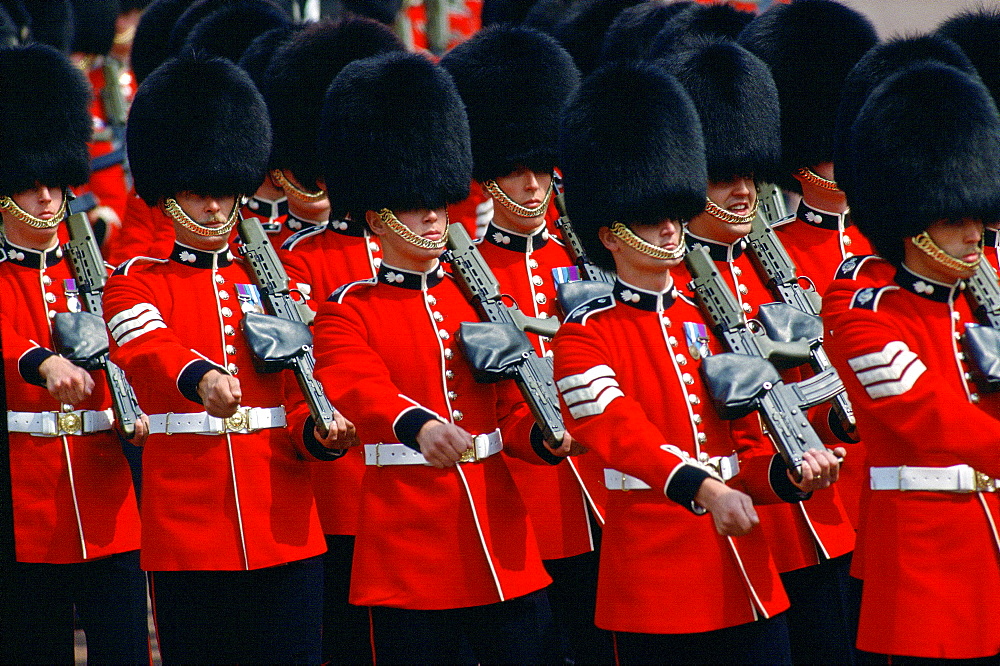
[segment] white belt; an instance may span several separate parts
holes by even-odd
[[[365,464],[373,466],[408,465],[425,465],[429,464],[421,453],[401,443],[364,444]],[[466,451],[458,462],[465,463],[481,460],[500,452],[503,446],[500,430],[498,429],[491,433],[473,436],[473,447]]]
[[[870,489],[875,490],[897,490],[908,491],[919,490],[963,493],[980,492],[993,492],[997,490],[997,485],[995,480],[965,464],[960,464],[947,467],[914,467],[910,466],[888,467],[870,467]]]
[[[647,490],[652,488],[642,480],[611,468],[604,468],[605,487],[609,490]],[[716,471],[723,481],[727,481],[737,475],[739,471],[739,462],[737,453],[726,456],[718,456],[710,458],[704,463]]]
[[[43,412],[39,413],[7,411],[7,426],[9,432],[25,432],[37,436],[51,436],[85,434],[111,430],[113,417],[111,408],[103,411],[81,410],[66,412]]]
[[[224,419],[208,415],[206,412],[188,413],[173,413],[149,415],[150,434],[193,434],[212,435],[226,433],[249,433],[268,428],[277,428],[286,426],[286,415],[283,407],[262,408],[258,407],[240,407],[234,415]]]

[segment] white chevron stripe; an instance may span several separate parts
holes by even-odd
[[[158,328],[166,328],[158,309],[150,303],[140,303],[117,314],[109,321],[109,328],[118,345],[120,346],[135,338]]]
[[[156,321],[148,324],[139,329],[125,333],[119,337],[116,337],[116,341],[119,346],[121,346],[138,337],[159,328],[167,328],[165,324],[161,321]]]
[[[574,419],[578,419],[603,413],[608,404],[618,397],[624,397],[624,393],[619,388],[613,387],[609,387],[599,395],[597,399],[593,401],[582,403],[569,407],[570,414]]]
[[[858,379],[872,399],[901,395],[911,389],[919,377],[926,371],[926,367],[903,341],[892,341],[885,346],[881,352],[876,352],[849,359],[848,363],[855,372]]]
[[[875,352],[856,357],[848,360],[850,367],[856,372],[869,369],[877,366],[888,365],[899,351],[908,351],[908,347],[903,341],[893,341],[886,344],[881,352]]]
[[[567,405],[571,407],[575,404],[595,400],[604,389],[611,387],[619,387],[618,382],[612,377],[601,377],[588,386],[563,393],[563,397]]]
[[[583,373],[575,375],[571,375],[557,381],[557,386],[562,394],[570,390],[589,385],[593,381],[598,378],[605,377],[614,377],[615,373],[613,369],[606,365],[600,365],[591,368]]]
[[[911,389],[919,377],[926,371],[926,367],[919,359],[915,359],[909,366],[898,381],[888,382],[866,386],[866,390],[872,399],[901,395]]]
[[[895,381],[900,379],[904,374],[911,363],[917,359],[917,355],[911,351],[905,350],[898,353],[893,359],[890,364],[877,367],[863,371],[856,371],[856,375],[858,379],[863,385],[867,386],[884,381]]]

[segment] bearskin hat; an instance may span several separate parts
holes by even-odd
[[[536,0],[525,16],[521,26],[534,28],[556,37],[556,26],[566,15],[572,4],[571,0]]]
[[[90,139],[92,123],[89,111],[90,87],[80,71],[71,64],[66,56],[49,46],[36,44],[27,46],[0,49],[0,196],[8,196],[33,188],[36,182],[52,187],[76,186],[85,183],[89,176],[89,156],[87,143]]]
[[[73,8],[70,0],[21,0],[30,17],[31,36],[34,41],[49,45],[64,53],[69,53],[73,43]]]
[[[73,0],[72,4],[73,8],[74,32],[72,52],[99,55],[104,55],[110,52],[114,43],[116,19],[121,12],[121,3],[117,0]]]
[[[147,77],[138,90],[131,106],[126,142],[136,193],[151,207],[161,199],[185,191],[209,195],[249,195],[256,191],[265,178],[271,135],[266,106],[261,96],[245,72],[226,59],[193,54],[168,60]]]
[[[534,0],[484,0],[482,5],[481,16],[482,27],[489,27],[496,24],[505,24],[516,25],[522,22],[534,3]]]
[[[242,0],[220,8],[197,23],[188,35],[182,50],[186,52],[200,52],[227,58],[235,63],[239,61],[244,52],[256,37],[272,29],[286,28],[292,25],[291,18],[282,10],[269,1],[261,0]]]
[[[678,81],[657,65],[640,62],[618,62],[607,64],[585,79],[564,112],[560,130],[561,164],[564,180],[567,210],[591,260],[609,271],[615,268],[611,255],[599,241],[598,230],[619,221],[625,224],[658,222],[664,219],[687,220],[704,210],[707,186],[705,151],[701,125],[693,103]]]
[[[667,2],[663,0],[650,0],[621,10],[605,34],[601,49],[600,63],[605,63],[617,60],[638,60],[646,58],[654,40],[662,28],[681,11],[692,5],[690,1]]]
[[[955,42],[969,58],[983,82],[996,100],[1000,100],[1000,64],[996,56],[997,43],[1000,38],[1000,8],[981,7],[957,14],[939,25],[937,33]]]
[[[570,4],[565,14],[554,27],[552,33],[564,48],[570,53],[581,73],[586,76],[597,67],[602,45],[606,32],[621,11],[638,4],[644,0],[581,0],[577,4]]]
[[[252,81],[261,89],[266,71],[274,54],[285,43],[291,39],[294,34],[304,28],[299,24],[292,24],[284,27],[271,29],[257,36],[247,47],[243,52],[237,64],[248,73]]]
[[[327,89],[344,66],[354,60],[388,52],[404,50],[403,44],[390,29],[374,20],[358,17],[350,17],[338,21],[326,20],[308,26],[295,34],[272,57],[261,82],[261,89],[267,102],[275,137],[269,168],[290,170],[296,181],[308,189],[313,189],[322,175],[316,152],[316,143],[319,121]]]
[[[878,40],[875,29],[869,20],[858,12],[832,0],[797,0],[790,4],[775,4],[748,24],[739,37],[739,43],[770,67],[780,97],[782,130],[782,177],[776,181],[783,188],[801,192],[801,186],[792,175],[798,170],[833,160],[833,136],[837,110],[844,81],[854,65]]]
[[[319,138],[319,152],[333,215],[344,214],[363,215],[365,211],[386,208],[397,210],[434,209],[464,200],[468,195],[472,174],[472,158],[467,115],[455,85],[447,71],[420,54],[393,52],[353,62],[345,66],[329,88],[323,110]]]
[[[473,178],[481,182],[508,175],[519,167],[525,167],[537,172],[550,172],[557,165],[559,118],[562,108],[579,83],[579,74],[571,57],[552,37],[531,29],[500,26],[483,30],[448,53],[440,62],[451,75],[466,107],[472,140]]]
[[[695,39],[707,36],[735,39],[754,17],[752,12],[743,11],[725,3],[706,5],[698,4],[685,8],[664,25],[651,43],[650,53],[654,57],[666,57],[674,50],[682,47],[684,40]]]
[[[851,202],[853,219],[881,256],[898,264],[903,258],[903,239],[917,235],[937,219],[975,218],[990,221],[1000,217],[1000,116],[989,92],[979,80],[952,67],[933,61],[922,61],[893,74],[875,88],[859,112],[851,131],[846,158],[854,180],[865,185],[855,188]]]
[[[172,55],[168,45],[170,31],[180,16],[191,4],[193,0],[154,0],[143,12],[134,35],[130,57],[131,66],[137,82],[141,84],[146,77],[164,61]]]
[[[976,76],[976,70],[961,49],[953,42],[939,35],[932,34],[912,37],[898,37],[877,45],[864,55],[851,71],[844,83],[842,96],[838,109],[834,135],[834,156],[835,172],[838,185],[847,195],[850,202],[853,183],[845,158],[851,127],[860,109],[873,89],[891,74],[911,64],[924,60],[935,60],[954,67],[972,76]]]

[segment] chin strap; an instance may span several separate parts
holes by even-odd
[[[222,227],[214,228],[203,226],[190,217],[173,198],[164,199],[164,210],[174,220],[190,231],[200,236],[207,237],[215,237],[228,235],[239,219],[239,211],[243,204],[243,197],[236,197],[233,208],[226,222]]]
[[[975,271],[978,267],[982,258],[982,241],[981,239],[979,253],[975,262],[967,262],[952,256],[939,247],[925,230],[910,239],[915,246],[935,261],[949,269],[960,272],[971,271]]]
[[[705,211],[709,214],[731,225],[749,224],[753,222],[758,210],[758,201],[755,199],[753,207],[750,212],[745,215],[737,214],[724,209],[717,205],[711,199],[707,199]]]
[[[447,223],[442,238],[438,240],[430,240],[416,234],[407,227],[395,216],[391,210],[384,208],[377,212],[381,220],[385,225],[405,241],[419,248],[435,250],[442,249],[446,246],[449,232]]]
[[[270,173],[273,180],[284,190],[287,195],[304,202],[311,203],[315,203],[326,198],[326,191],[322,189],[316,192],[312,192],[305,190],[298,186],[285,176],[283,170],[279,169],[274,169]]]
[[[641,253],[656,259],[667,260],[674,260],[681,259],[687,251],[686,242],[682,233],[679,246],[675,250],[671,251],[651,244],[637,236],[633,231],[623,224],[619,222],[615,222],[610,229],[612,234],[634,249]]]
[[[50,220],[46,220],[36,217],[25,211],[9,196],[0,197],[0,207],[6,210],[16,219],[34,228],[41,229],[50,229],[59,225],[65,217],[67,208],[68,194],[64,188],[61,206]]]
[[[520,205],[513,201],[499,186],[496,181],[491,179],[484,182],[483,186],[500,204],[519,217],[526,218],[536,218],[545,214],[548,208],[554,189],[554,182],[550,182],[550,184],[543,201],[534,208],[528,208]]]

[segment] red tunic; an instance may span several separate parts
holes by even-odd
[[[362,443],[415,443],[416,432],[430,418],[455,423],[474,435],[502,429],[505,454],[534,457],[528,441],[533,419],[513,383],[477,384],[454,336],[461,322],[478,319],[452,278],[438,268],[422,275],[381,265],[378,279],[349,284],[321,305],[315,321],[316,377],[322,382],[332,403],[356,424]],[[532,527],[502,455],[494,455],[483,460],[442,469],[424,465],[366,466],[353,564],[350,600],[353,604],[431,610],[477,606],[525,595],[551,582],[541,564]]]
[[[116,266],[132,258],[141,257],[165,258],[170,254],[174,240],[174,230],[172,220],[157,206],[150,207],[136,195],[134,189],[129,193],[126,205],[126,213],[122,220],[121,232],[114,236],[108,248],[107,261]]]
[[[780,502],[770,478],[788,483],[779,462],[772,476],[773,450],[754,417],[725,422],[717,417],[698,371],[698,358],[718,349],[697,306],[672,291],[656,295],[618,282],[613,297],[603,297],[575,309],[555,337],[555,373],[567,427],[604,465],[643,480],[651,490],[609,491],[599,573],[596,625],[609,630],[648,633],[695,633],[735,626],[784,611],[789,605],[763,531],[757,528],[744,537],[720,537],[709,515],[696,515],[693,498],[705,474],[698,460],[740,454],[741,471],[729,484],[751,494],[758,502]]]
[[[143,529],[142,566],[148,570],[238,570],[262,568],[319,555],[326,549],[310,485],[310,466],[304,446],[284,428],[266,428],[251,433],[150,435],[144,448],[142,510]],[[260,374],[254,370],[251,353],[239,332],[244,309],[254,309],[252,279],[243,265],[232,260],[229,251],[212,254],[177,245],[167,260],[136,259],[121,266],[108,281],[104,299],[105,316],[112,334],[112,359],[126,371],[144,412],[151,415],[203,412],[197,399],[196,384],[209,369],[219,369],[239,377],[244,407],[279,408],[285,401],[286,389],[296,383],[284,373]]]
[[[544,560],[574,556],[593,550],[593,543],[586,506],[585,494],[598,493],[598,488],[583,489],[575,467],[577,461],[568,458],[567,463],[546,467],[515,460],[509,461],[509,467],[528,508],[538,539],[540,551]],[[528,236],[505,230],[490,224],[478,246],[481,254],[499,282],[501,289],[525,315],[546,319],[559,316],[553,269],[570,266],[572,262],[565,248],[543,228],[538,232]],[[539,354],[550,353],[548,339],[529,334]]]
[[[10,432],[8,441],[13,505],[15,547],[18,561],[55,564],[74,563],[138,549],[140,536],[139,516],[130,473],[118,436],[109,430],[85,435],[37,436],[24,432]],[[3,314],[3,348],[7,409],[16,412],[59,412],[61,404],[49,394],[38,372],[38,365],[53,353],[50,317],[56,313],[81,310],[69,264],[59,247],[43,253],[3,243],[4,259],[0,264],[0,308]],[[104,372],[94,372],[95,388],[90,396],[74,409],[104,411],[112,406]]]
[[[283,197],[274,201],[259,198],[255,196],[248,199],[241,211],[243,219],[254,218],[259,220],[265,232],[270,237],[275,248],[279,248],[290,233],[285,225],[288,214],[287,198]]]
[[[348,283],[374,277],[381,262],[381,247],[377,237],[370,234],[366,223],[358,223],[348,220],[333,220],[328,225],[310,227],[297,232],[286,241],[279,253],[290,279],[290,287],[311,303],[321,303],[338,288]],[[363,449],[351,448],[335,465],[313,465],[313,485],[324,533],[334,535],[355,535],[357,531],[358,510],[364,466]]]
[[[965,376],[967,369],[956,339],[972,316],[959,291],[901,269],[894,281],[881,288],[858,288],[853,280],[837,280],[827,292],[839,302],[850,296],[850,306],[824,313],[828,353],[847,387],[865,443],[869,467],[915,466],[938,467],[966,464],[992,477],[1000,477],[1000,422],[975,404],[979,400]],[[1000,628],[990,605],[1000,590],[1000,545],[995,524],[1000,506],[994,493],[878,490],[866,487],[861,498],[861,521],[853,569],[865,580],[857,645],[865,651],[932,658],[968,658],[994,656],[1000,651]]]

